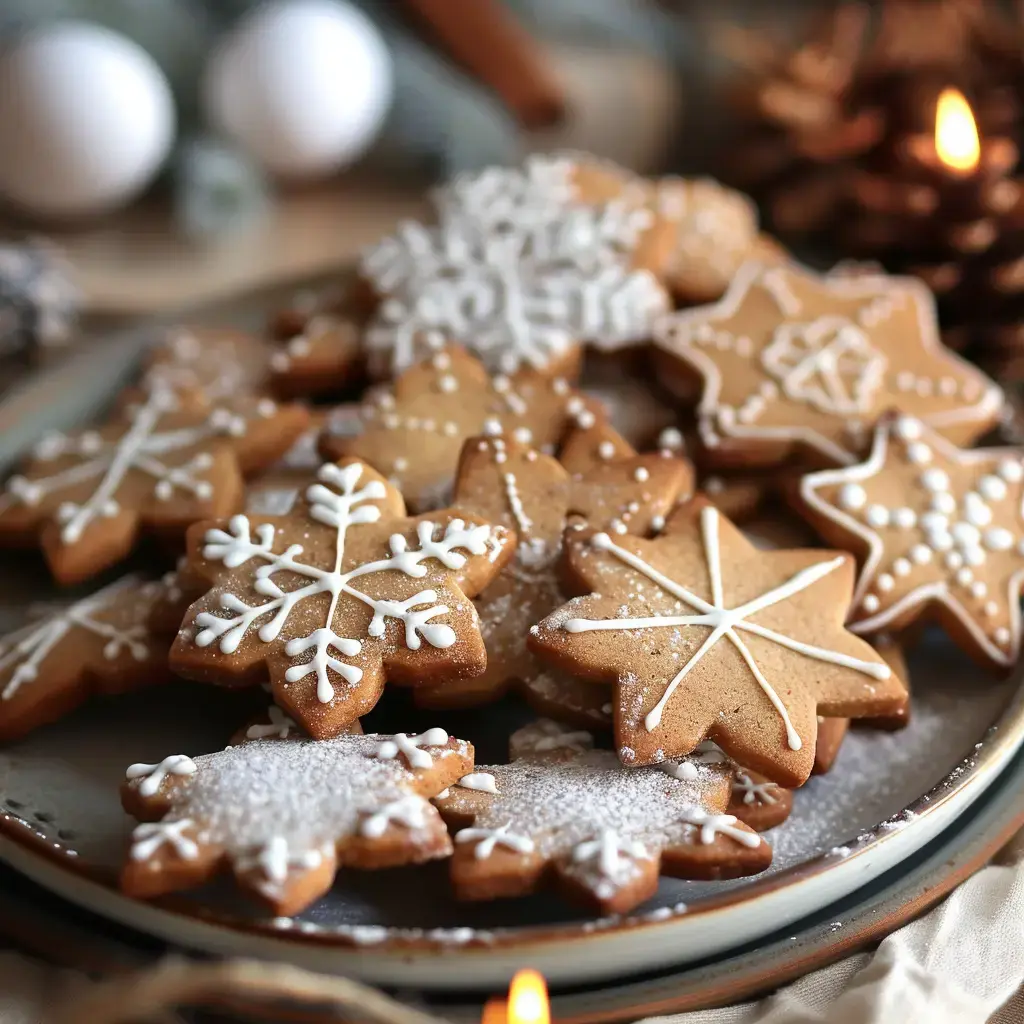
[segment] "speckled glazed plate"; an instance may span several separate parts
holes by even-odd
[[[636,975],[713,956],[760,939],[854,892],[912,857],[964,814],[995,780],[1024,740],[1024,702],[1014,679],[997,683],[985,677],[936,634],[927,634],[909,654],[914,703],[912,723],[902,733],[851,731],[830,774],[812,779],[796,796],[792,818],[767,836],[776,850],[772,870],[754,878],[714,884],[663,880],[656,897],[628,918],[594,919],[568,909],[547,893],[522,900],[478,905],[458,905],[448,895],[445,864],[375,873],[343,873],[329,894],[297,919],[262,919],[223,883],[149,904],[122,897],[114,882],[131,824],[121,812],[116,791],[126,764],[175,752],[195,754],[217,749],[252,709],[254,696],[185,684],[99,703],[0,751],[0,854],[11,866],[69,901],[125,924],[191,949],[292,961],[317,970],[349,973],[372,981],[427,989],[498,988],[524,962],[539,967],[557,985]],[[48,428],[67,425],[110,397],[118,370],[128,367],[146,332],[134,331],[108,343],[79,365],[72,362],[27,385],[0,407],[0,461]],[[503,758],[506,737],[530,715],[512,700],[480,712],[424,716],[398,695],[364,721],[369,731],[416,730],[437,724],[476,743],[479,763]],[[0,629],[11,628],[28,601],[52,597],[39,561],[8,558],[0,571],[0,595],[9,608]],[[278,292],[189,315],[247,326],[282,299]],[[68,413],[63,400],[74,391],[76,407]]]

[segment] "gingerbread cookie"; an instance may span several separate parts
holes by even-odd
[[[711,302],[721,297],[738,270],[746,261],[755,260],[768,264],[784,263],[789,257],[781,245],[759,231],[756,206],[748,196],[708,178],[692,179],[665,176],[654,183],[652,205],[658,217],[669,222],[674,228],[674,245],[661,276],[674,295],[684,303]]]
[[[654,541],[586,530],[568,538],[564,583],[569,591],[585,595],[572,600],[531,630],[530,647],[558,669],[615,686],[615,739],[624,764],[643,765],[689,753],[705,738],[713,739],[736,761],[787,787],[806,781],[813,763],[817,714],[866,715],[892,711],[905,700],[905,689],[882,658],[866,643],[843,629],[855,569],[849,555],[818,551],[759,552],[738,529],[701,498],[674,511],[663,532]]]
[[[364,254],[359,269],[381,300],[364,336],[371,373],[377,376],[399,375],[430,354],[433,339],[462,344],[494,371],[512,373],[526,367],[557,376],[574,375],[583,342],[611,351],[648,341],[654,320],[670,308],[667,294],[650,270],[638,269],[647,259],[643,243],[656,224],[652,212],[632,201],[616,199],[588,201],[589,193],[578,177],[585,172],[570,157],[532,157],[522,169],[493,168],[460,177],[438,195],[439,223],[432,225],[407,222]]]
[[[285,303],[273,311],[268,322],[267,329],[270,337],[278,341],[285,341],[303,332],[311,320],[319,316],[330,316],[342,313],[350,303],[345,288],[333,286],[320,289],[301,289],[292,294]]]
[[[104,425],[70,434],[49,434],[40,441],[30,459],[8,480],[0,502],[0,544],[25,547],[38,542],[56,579],[67,584],[84,580],[126,557],[143,533],[179,540],[188,526],[199,519],[226,514],[242,506],[242,474],[276,460],[307,425],[307,413],[298,407],[283,408],[252,399],[251,417],[210,403],[192,392],[177,392],[155,387]]]
[[[940,345],[932,296],[917,280],[876,276],[842,278],[819,275],[800,267],[747,264],[738,273],[720,303],[664,317],[656,331],[659,370],[666,385],[688,391],[695,376],[704,385],[697,416],[700,435],[709,457],[722,464],[777,464],[795,453],[825,464],[853,464],[869,445],[871,429],[883,412],[895,406],[924,420],[953,441],[968,444],[996,423],[1002,403],[1001,392],[984,374]]]
[[[72,603],[52,607],[20,629],[0,639],[0,740],[13,740],[66,715],[95,694],[118,694],[168,680],[167,654],[178,622],[168,631],[157,631],[151,621],[155,607],[168,599],[167,588],[160,582],[128,576]]]
[[[316,739],[336,735],[377,703],[386,680],[414,687],[483,672],[487,661],[476,612],[469,599],[490,583],[513,553],[515,536],[504,528],[448,510],[415,519],[407,517],[401,495],[366,464],[353,460],[324,465],[290,514],[283,516],[235,516],[227,521],[198,523],[188,533],[189,571],[206,580],[209,592],[191,606],[171,654],[171,668],[185,677],[227,686],[252,686],[270,678],[275,702]]]
[[[869,459],[857,466],[805,476],[800,485],[799,504],[821,536],[853,549],[863,560],[849,617],[849,628],[864,635],[907,627],[923,614],[933,615],[960,645],[979,660],[997,669],[1010,669],[1020,658],[1021,630],[1020,593],[1024,572],[1024,453],[1019,449],[960,450],[912,416],[894,415],[879,423]]]
[[[849,729],[850,719],[845,717],[827,717],[819,715],[817,719],[817,741],[815,747],[812,774],[818,775],[827,773],[831,769]]]
[[[417,689],[417,702],[426,707],[471,706],[499,698],[514,681],[525,681],[542,670],[525,644],[529,628],[563,603],[557,569],[564,528],[570,523],[586,523],[618,533],[647,534],[664,519],[681,494],[689,494],[692,477],[687,462],[653,455],[601,460],[587,472],[571,476],[553,459],[515,441],[496,437],[471,439],[462,451],[454,498],[455,508],[514,530],[518,539],[515,557],[476,601],[488,657],[487,671],[472,679]]]
[[[627,912],[654,894],[659,875],[703,879],[726,878],[756,873],[770,866],[772,850],[762,838],[726,812],[730,772],[724,767],[691,762],[665,762],[664,767],[624,769],[612,752],[557,747],[542,736],[539,747],[510,764],[479,767],[434,801],[455,832],[450,874],[457,899],[478,900],[525,895],[551,881],[570,899],[606,914]]]
[[[359,328],[352,319],[334,316],[313,316],[299,331],[287,337],[269,359],[270,385],[275,393],[283,397],[318,396],[337,392],[359,379],[362,369],[362,351]]]
[[[366,460],[401,490],[413,511],[426,511],[449,503],[461,449],[467,437],[503,435],[542,450],[551,450],[574,424],[588,425],[597,421],[601,410],[559,378],[550,378],[527,369],[512,376],[489,375],[482,364],[456,345],[438,350],[429,360],[408,370],[390,387],[368,392],[363,406],[363,431],[354,437],[348,423],[340,436],[328,426],[321,439],[321,453],[330,460],[352,455]]]
[[[253,717],[233,733],[229,741],[231,745],[238,745],[247,741],[265,739],[290,739],[302,737],[304,732],[295,721],[289,717],[276,705],[271,704],[264,712]],[[359,735],[363,733],[361,723],[357,720],[346,727],[340,735]]]
[[[240,887],[282,916],[298,913],[330,889],[337,868],[377,869],[447,857],[453,847],[441,818],[427,799],[472,771],[473,747],[434,728],[418,736],[346,735],[320,742],[296,738],[263,738],[192,759],[178,753],[153,764],[131,765],[122,788],[122,803],[128,812],[146,823],[136,826],[121,877],[122,890],[143,899],[200,885],[225,869],[232,870]]]

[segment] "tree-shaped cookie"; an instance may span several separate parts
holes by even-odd
[[[168,680],[167,655],[179,618],[169,630],[160,630],[154,621],[154,611],[170,601],[166,584],[128,576],[72,603],[47,608],[24,627],[0,638],[0,740],[12,740],[68,714],[93,694],[117,694]]]
[[[0,543],[19,547],[39,542],[53,574],[62,584],[84,580],[127,556],[143,533],[178,539],[197,520],[230,513],[242,505],[242,473],[274,462],[303,431],[309,418],[300,407],[281,407],[251,399],[251,416],[209,402],[194,392],[176,392],[158,386],[145,392],[102,426],[69,434],[51,434],[41,439],[30,459],[8,480],[0,502]]]
[[[853,716],[883,713],[901,705],[906,696],[902,683],[870,645],[843,629],[855,571],[850,555],[819,551],[760,551],[704,499],[695,499],[675,511],[663,531],[654,541],[587,530],[567,539],[566,587],[580,594],[533,629],[530,647],[560,670],[615,686],[615,737],[620,756],[629,765],[643,765],[689,753],[708,737],[716,742],[735,760],[786,786],[801,785],[811,773],[818,713]]]
[[[631,185],[595,167],[589,174],[568,157],[538,155],[521,168],[493,168],[461,176],[439,194],[437,224],[405,223],[363,255],[359,270],[381,301],[364,337],[372,370],[378,377],[402,373],[429,353],[433,335],[466,346],[493,371],[512,373],[526,366],[546,373],[565,374],[578,364],[580,345],[585,342],[610,350],[648,341],[654,320],[670,308],[668,296],[653,274],[642,268],[651,231],[658,228],[652,212],[623,194]]]
[[[656,333],[661,377],[670,387],[691,393],[695,377],[703,387],[698,412],[698,427],[709,457],[723,463],[776,464],[793,453],[809,455],[815,462],[841,465],[855,462],[870,444],[871,429],[882,414],[892,407],[914,414],[957,443],[969,443],[994,425],[1002,405],[1001,392],[984,374],[943,347],[939,338],[933,297],[917,280],[866,275],[857,277],[822,276],[794,265],[772,266],[748,263],[739,271],[721,302],[676,313],[660,321]]]
[[[200,885],[224,869],[232,870],[239,885],[280,915],[297,914],[329,889],[338,868],[377,869],[447,857],[453,847],[443,822],[428,799],[472,770],[473,747],[437,728],[418,735],[344,735],[321,742],[296,737],[256,739],[193,759],[178,753],[155,763],[131,765],[122,788],[122,803],[129,813],[146,823],[136,826],[121,877],[122,889],[130,895],[145,898]]]
[[[556,445],[574,424],[590,425],[600,417],[600,409],[563,381],[527,369],[510,376],[489,374],[482,364],[456,345],[439,349],[432,357],[402,374],[391,386],[370,391],[363,405],[363,430],[354,436],[347,425],[342,435],[326,429],[321,440],[321,453],[330,460],[355,455],[372,465],[402,491],[411,510],[423,511],[449,504],[461,447],[467,438],[479,435],[503,435],[542,450]]]
[[[625,913],[654,894],[660,875],[697,879],[729,878],[756,873],[770,866],[772,850],[761,837],[724,810],[729,800],[730,769],[695,761],[665,762],[664,767],[624,768],[612,752],[580,749],[581,743],[563,745],[544,732],[532,748],[510,764],[480,767],[434,801],[454,831],[455,850],[450,863],[453,887],[458,898],[476,900],[525,895],[552,881],[568,898],[604,913]]]
[[[894,415],[878,425],[870,457],[858,466],[804,476],[799,491],[801,508],[822,536],[855,550],[863,560],[849,617],[849,629],[865,634],[902,629],[923,614],[934,614],[954,639],[981,662],[1003,671],[1015,665],[1021,654],[1020,597],[1024,571],[1024,453],[1019,448],[960,450],[912,416]]]
[[[204,578],[212,589],[192,605],[170,656],[173,669],[185,677],[231,686],[253,685],[270,679],[275,701],[316,738],[332,737],[375,705],[386,681],[415,686],[482,672],[487,662],[477,615],[469,598],[484,588],[513,553],[515,536],[504,528],[447,510],[416,518],[407,518],[401,494],[362,461],[325,464],[288,516],[234,516],[228,521],[199,523],[188,532],[189,573]]]
[[[543,670],[525,644],[530,627],[563,603],[557,574],[564,530],[569,523],[586,523],[618,533],[649,534],[653,524],[662,523],[680,495],[689,494],[693,476],[686,460],[634,453],[622,440],[605,442],[630,456],[600,458],[584,473],[570,475],[554,458],[539,453],[528,445],[502,437],[467,440],[460,460],[453,501],[456,508],[515,530],[518,542],[515,556],[476,601],[488,657],[487,671],[475,678],[417,689],[417,702],[426,707],[470,706],[499,698],[513,681],[525,681]],[[580,447],[570,439],[568,446]]]

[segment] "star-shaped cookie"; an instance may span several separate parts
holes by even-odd
[[[1004,671],[1018,662],[1021,648],[1020,595],[1024,572],[1024,454],[1019,448],[960,450],[912,416],[894,414],[878,425],[869,459],[859,465],[804,476],[799,488],[799,506],[823,537],[857,552],[863,561],[848,620],[850,630],[865,634],[902,629],[923,614],[935,615],[955,640],[982,662]]]
[[[209,591],[191,606],[171,653],[171,668],[185,677],[228,686],[247,686],[270,680],[275,701],[316,738],[332,737],[375,705],[387,681],[418,686],[482,672],[487,663],[477,615],[469,598],[484,589],[512,555],[516,536],[505,528],[447,509],[418,518],[407,517],[401,495],[363,462],[352,460],[323,466],[290,513],[282,516],[244,515],[195,525],[188,533],[189,577],[205,580]]]
[[[246,740],[222,751],[192,758],[178,753],[153,764],[140,763],[128,767],[121,800],[128,812],[145,823],[135,828],[120,883],[128,895],[147,898],[200,885],[225,869],[232,870],[240,887],[281,915],[297,914],[329,889],[338,868],[377,869],[447,857],[453,848],[444,824],[428,799],[472,771],[473,747],[435,727],[419,735],[343,735],[323,742],[275,733]]]
[[[660,874],[691,879],[729,878],[756,873],[770,866],[771,850],[765,840],[725,811],[729,798],[731,772],[727,766],[690,761],[665,762],[664,768],[624,768],[612,752],[589,750],[584,742],[567,746],[543,733],[536,744],[511,764],[480,767],[434,801],[455,833],[450,875],[457,898],[475,900],[524,895],[552,881],[568,898],[604,913],[626,913],[655,892]]]
[[[693,475],[686,460],[655,455],[636,455],[623,440],[602,442],[609,445],[607,458],[599,458],[584,473],[570,474],[559,462],[525,444],[500,437],[471,439],[466,443],[460,460],[453,503],[456,508],[515,531],[518,541],[515,557],[475,601],[488,654],[487,671],[470,679],[417,689],[416,702],[427,707],[470,706],[497,699],[514,682],[524,682],[543,670],[525,644],[530,627],[563,603],[557,572],[563,534],[568,523],[588,524],[617,533],[650,534],[653,524],[661,524],[680,496],[689,495]]]
[[[620,756],[627,765],[644,765],[690,753],[706,737],[716,741],[734,760],[785,786],[798,786],[807,779],[813,764],[818,711],[831,715],[870,715],[895,709],[905,698],[905,688],[881,657],[865,642],[843,629],[853,583],[854,563],[849,555],[825,551],[759,551],[711,505],[699,497],[675,510],[662,533],[652,540],[586,530],[566,539],[565,586],[579,595],[531,630],[530,647],[558,669],[615,686],[615,737]]]
[[[321,453],[330,460],[352,455],[363,459],[389,478],[402,492],[411,510],[424,511],[450,503],[454,478],[463,442],[474,435],[503,435],[542,450],[556,445],[574,424],[590,425],[602,415],[599,406],[576,391],[564,380],[525,370],[510,376],[488,373],[482,364],[458,346],[447,346],[401,375],[392,386],[375,389],[366,396],[363,407],[363,429],[356,435],[348,428],[340,436],[327,427],[321,439]]]
[[[709,456],[722,464],[776,464],[797,453],[823,464],[844,465],[857,461],[869,445],[871,429],[883,413],[894,407],[919,417],[956,443],[969,443],[995,424],[1002,404],[1001,392],[984,374],[943,347],[939,339],[933,297],[917,280],[867,275],[851,278],[819,275],[795,265],[766,266],[754,263],[742,266],[721,302],[665,316],[656,329],[658,361],[666,385],[688,393],[696,376],[703,386],[698,412],[700,435]]]
[[[57,581],[68,584],[84,580],[126,557],[143,533],[176,540],[196,520],[227,514],[242,506],[244,474],[274,462],[306,428],[309,414],[299,406],[284,406],[245,395],[243,411],[235,400],[213,405],[203,394],[153,385],[98,428],[44,436],[20,471],[9,479],[0,500],[0,545],[25,546],[38,542]]]

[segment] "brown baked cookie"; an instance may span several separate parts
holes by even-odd
[[[649,341],[654,320],[670,308],[669,297],[647,266],[663,259],[648,252],[654,236],[668,237],[647,208],[630,197],[632,186],[596,164],[579,164],[573,156],[531,156],[522,168],[491,168],[461,175],[436,193],[437,224],[407,222],[362,255],[360,273],[381,300],[364,336],[370,372],[381,378],[400,374],[431,354],[434,338],[463,345],[495,372],[513,373],[526,367],[553,376],[575,376],[583,343],[612,351]]]
[[[356,455],[375,467],[402,491],[411,509],[421,512],[448,504],[461,450],[465,439],[479,435],[502,436],[551,452],[573,424],[590,425],[598,420],[601,410],[562,380],[525,370],[512,376],[490,375],[479,361],[457,346],[448,346],[403,374],[389,387],[368,392],[363,408],[363,430],[354,437],[346,420],[344,434],[334,433],[329,422],[321,439],[321,454],[330,459]]]
[[[323,462],[318,450],[319,437],[328,418],[318,412],[312,412],[310,428],[300,435],[280,459],[246,484],[244,512],[271,515],[283,515],[290,512],[301,493]],[[341,416],[332,411],[332,421],[340,424]]]
[[[165,631],[156,631],[151,620],[154,608],[169,598],[164,583],[128,576],[74,602],[48,607],[19,630],[0,638],[0,740],[14,740],[71,712],[94,694],[118,694],[169,680],[167,654],[178,622]]]
[[[172,669],[185,677],[226,686],[249,686],[270,680],[275,701],[313,737],[321,739],[336,735],[377,703],[386,681],[417,687],[482,672],[487,663],[477,615],[469,598],[483,590],[512,555],[516,536],[506,529],[447,509],[417,519],[407,517],[401,495],[363,462],[325,464],[289,514],[282,516],[233,516],[230,520],[198,523],[188,535],[189,572],[206,581],[209,591],[191,606],[171,653]]]
[[[327,287],[320,289],[303,288],[296,291],[279,307],[272,312],[267,323],[267,330],[271,338],[277,341],[285,341],[303,332],[310,321],[319,316],[330,316],[344,313],[351,305],[345,287]]]
[[[487,670],[475,678],[417,689],[416,701],[424,707],[467,707],[498,699],[513,682],[526,680],[543,670],[525,644],[530,627],[563,603],[557,569],[565,525],[586,523],[617,533],[648,534],[667,514],[681,494],[688,494],[693,477],[685,460],[639,455],[600,462],[585,473],[570,476],[558,462],[526,445],[501,437],[469,439],[464,447],[457,476],[454,503],[458,509],[513,530],[519,538],[515,556],[475,602],[488,655]]]
[[[825,717],[819,715],[817,719],[817,740],[815,748],[812,774],[818,775],[827,773],[831,768],[849,729],[850,719],[845,717]]]
[[[715,741],[735,760],[786,786],[804,783],[812,768],[818,714],[868,715],[892,711],[905,700],[905,688],[873,648],[842,628],[855,570],[849,555],[819,551],[759,552],[738,529],[701,498],[673,512],[662,534],[651,540],[585,530],[567,538],[564,583],[569,592],[581,594],[531,630],[530,648],[559,670],[615,686],[615,734],[620,756],[627,765],[643,765],[688,754],[706,737]]]
[[[418,736],[344,735],[323,742],[291,737],[255,739],[192,759],[179,753],[154,764],[131,765],[122,788],[122,803],[128,812],[145,823],[136,827],[121,876],[121,889],[131,896],[148,898],[200,885],[225,869],[232,871],[240,887],[280,915],[297,914],[329,889],[338,868],[377,869],[447,857],[453,847],[443,822],[428,799],[472,770],[473,746],[434,728]]]
[[[719,303],[673,314],[661,320],[656,331],[658,377],[667,386],[687,393],[696,378],[703,388],[698,411],[698,428],[708,456],[721,465],[775,465],[796,454],[819,464],[842,465],[854,463],[870,444],[871,429],[881,415],[893,406],[915,415],[957,443],[969,443],[996,423],[1003,402],[1000,390],[980,371],[941,346],[932,295],[915,279],[878,276],[847,278],[822,276],[795,265],[767,267],[760,264],[745,264]]]
[[[887,634],[881,634],[870,639],[872,644],[890,666],[895,674],[904,682],[908,692],[907,700],[901,708],[887,715],[873,716],[858,719],[853,723],[858,727],[870,728],[888,731],[897,731],[906,727],[911,720],[911,692],[912,682],[903,646],[899,641]]]
[[[319,396],[336,392],[358,380],[362,372],[362,351],[359,327],[351,318],[319,315],[311,318],[300,330],[286,338],[269,358],[270,386],[275,394],[284,397]]]
[[[675,243],[660,276],[674,296],[684,304],[714,301],[722,296],[741,265],[751,260],[772,264],[784,262],[790,257],[781,245],[759,231],[757,209],[750,197],[708,178],[665,177],[655,181],[652,190],[652,204],[657,216],[673,226]]]
[[[541,664],[539,671],[519,681],[518,691],[534,711],[545,719],[549,719],[590,730],[610,730],[613,723],[614,706],[606,686],[572,676],[566,673],[548,669]]]
[[[892,415],[879,424],[870,456],[864,463],[844,469],[807,475],[800,484],[798,505],[821,536],[854,551],[863,562],[848,619],[850,630],[867,635],[905,628],[922,616],[935,617],[966,652],[995,670],[1008,670],[1019,661],[1021,641],[1020,591],[1024,573],[1024,452],[1017,448],[960,450],[912,416]]]
[[[687,761],[663,763],[665,767],[624,769],[612,751],[579,750],[580,743],[560,747],[545,735],[530,753],[509,764],[480,767],[434,801],[455,833],[450,875],[457,899],[484,900],[529,894],[551,881],[569,899],[606,914],[627,912],[655,893],[659,875],[701,879],[729,878],[756,873],[770,866],[772,850],[762,838],[725,811],[729,796],[729,769]]]
[[[229,741],[230,745],[238,745],[247,741],[266,739],[291,739],[303,736],[303,732],[297,723],[286,715],[277,705],[270,704],[264,712],[253,717],[233,733]],[[346,727],[340,735],[359,735],[363,733],[361,723],[357,720]]]
[[[157,386],[99,427],[68,434],[49,434],[40,441],[30,459],[8,480],[0,502],[0,544],[22,547],[39,543],[55,578],[66,585],[86,579],[126,557],[143,533],[179,540],[189,525],[200,519],[227,514],[242,506],[242,475],[275,461],[305,429],[309,415],[298,406],[283,407],[248,397],[245,413],[212,404],[193,392],[174,392]]]

